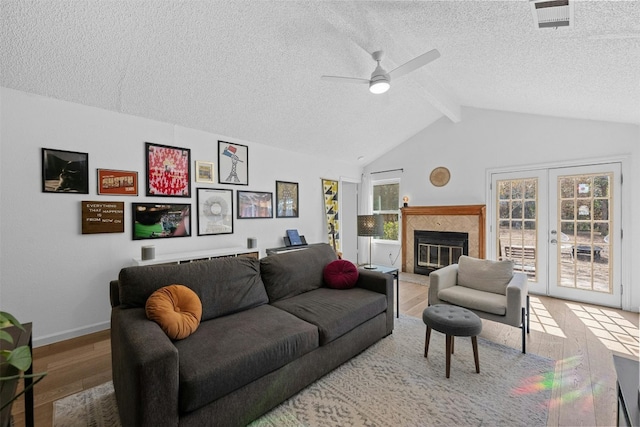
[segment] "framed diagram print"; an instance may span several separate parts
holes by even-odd
[[[196,188],[198,212],[198,236],[224,234],[233,234],[233,190],[222,189]]]
[[[226,142],[222,141],[218,141],[218,182],[221,184],[248,185],[248,147],[244,145]]]

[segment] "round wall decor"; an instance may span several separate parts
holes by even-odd
[[[430,175],[430,181],[434,186],[439,187],[445,186],[449,182],[450,178],[450,172],[447,168],[443,167],[438,167],[433,169]]]

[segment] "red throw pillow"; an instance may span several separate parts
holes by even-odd
[[[351,262],[346,260],[338,259],[326,265],[323,271],[324,282],[329,287],[335,289],[349,289],[355,287],[359,274],[357,267]]]

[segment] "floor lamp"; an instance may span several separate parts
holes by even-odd
[[[371,259],[371,241],[372,237],[383,236],[383,219],[381,215],[358,215],[357,220],[357,233],[359,237],[369,237],[369,264],[364,266],[365,269],[375,269],[376,267],[372,265]]]

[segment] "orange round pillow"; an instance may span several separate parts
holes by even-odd
[[[202,315],[202,304],[197,294],[189,288],[183,285],[175,284],[158,289],[148,299],[145,306],[147,318],[157,323],[170,338],[176,340],[184,339],[196,331],[200,323]]]

